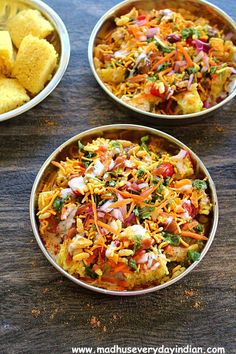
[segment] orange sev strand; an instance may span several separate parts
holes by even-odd
[[[118,201],[114,203],[109,206],[110,210],[112,208],[118,208],[124,205],[131,203],[133,200],[132,198],[127,198],[129,199],[123,199]]]
[[[118,264],[114,269],[114,273],[121,272],[130,272],[130,270],[128,266],[126,264],[122,263],[123,264]]]
[[[139,74],[141,75],[137,75],[132,77],[127,80],[130,82],[135,82],[133,83],[144,81],[146,79],[147,75],[145,74]]]
[[[198,225],[198,223],[195,219],[194,221],[187,223],[183,225],[182,230],[185,230],[183,231],[187,230],[191,230]]]
[[[188,53],[180,43],[178,42],[176,45],[179,50],[180,51],[181,51],[185,58],[188,65],[188,67],[194,66],[194,64]]]
[[[104,228],[110,232],[114,234],[119,235],[119,232],[113,228],[109,225],[104,223],[99,220],[97,221],[97,225]]]
[[[96,227],[99,234],[100,236],[101,234],[98,224],[97,212],[96,207],[96,203],[95,205],[94,201],[92,201],[92,208],[94,216],[94,222]]]
[[[135,204],[133,200],[130,206],[130,208],[126,216],[127,219],[131,214],[135,206]]]
[[[156,64],[154,64],[151,70],[155,70],[159,65],[165,62],[170,59],[170,58],[176,54],[176,51],[174,51],[168,54],[164,57],[159,60]]]
[[[188,237],[198,240],[208,240],[208,238],[206,236],[202,235],[189,231],[181,231],[180,235],[184,237]]]

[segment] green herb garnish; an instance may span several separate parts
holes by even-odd
[[[139,215],[142,220],[149,218],[149,217],[151,214],[155,209],[155,207],[151,207],[145,206],[141,208],[139,208]]]
[[[143,136],[141,139],[141,145],[140,143],[141,148],[142,148],[147,151],[148,151],[148,147],[146,143],[149,139],[149,136]]]
[[[203,190],[207,189],[207,184],[204,180],[196,179],[196,180],[192,182],[192,186],[197,189],[199,190]]]
[[[138,269],[136,261],[132,258],[130,258],[129,263],[130,268],[135,269],[133,270],[137,270]]]
[[[192,263],[196,261],[199,261],[200,257],[200,253],[196,251],[192,250],[188,250],[188,260]]]
[[[218,68],[217,66],[211,66],[209,69],[209,73],[211,74],[215,74]]]
[[[133,212],[135,216],[139,217],[139,212],[138,208],[134,208]]]
[[[85,270],[86,275],[93,279],[95,279],[99,276],[88,266],[87,267],[86,265]]]
[[[170,182],[171,178],[169,176],[165,178],[164,183],[165,186],[169,186],[170,184]]]
[[[175,246],[179,246],[181,237],[177,235],[167,232],[163,232],[163,235],[165,239],[166,242],[167,240],[169,244]]]
[[[138,234],[136,235],[134,235],[134,247],[133,249],[135,253],[136,251],[136,250],[140,248],[142,239],[143,239],[143,236]]]
[[[84,147],[84,145],[82,144],[80,140],[78,140],[78,146],[79,152],[83,151]]]
[[[60,212],[64,204],[65,200],[65,199],[60,197],[56,197],[53,203],[53,208],[58,212]]]
[[[111,144],[113,148],[120,148],[121,147],[121,143],[117,141],[113,140],[112,142],[111,140]]]
[[[198,224],[195,228],[194,226],[194,230],[201,233],[202,231],[203,233],[203,226],[200,224]]]
[[[114,180],[109,180],[111,181],[107,181],[105,185],[106,187],[110,186],[108,187],[115,187],[116,185],[116,181]]]
[[[199,72],[198,71],[196,68],[192,66],[191,68],[190,66],[187,70],[187,72],[190,74],[195,73]]]
[[[199,38],[200,34],[200,32],[194,28],[190,27],[191,28],[184,28],[181,32],[182,38],[186,40],[188,38],[193,36],[194,35],[198,36],[196,37]]]
[[[157,71],[161,71],[169,67],[171,64],[170,62],[166,62],[162,64],[161,64],[157,67]]]
[[[137,173],[137,177],[140,178],[145,174],[145,170],[142,166],[141,169],[140,167]]]
[[[160,179],[159,177],[154,176],[152,180],[152,183],[155,185],[159,183]]]

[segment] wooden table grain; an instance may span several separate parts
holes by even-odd
[[[234,101],[224,107],[211,118],[193,125],[186,125],[178,127],[160,127],[153,122],[133,118],[116,108],[98,86],[91,73],[87,58],[87,47],[90,33],[100,16],[118,2],[114,0],[69,0],[47,0],[47,3],[57,11],[64,21],[70,34],[72,50],[70,64],[62,81],[55,91],[43,102],[35,108],[19,117],[2,123],[0,127],[0,171],[1,191],[0,195],[1,277],[1,327],[0,352],[5,354],[20,353],[71,353],[71,346],[112,346],[116,344],[122,346],[180,346],[225,347],[225,353],[231,354],[236,353],[235,338],[235,217],[236,213],[235,194],[235,166],[236,144],[235,138],[236,120],[236,105]],[[90,292],[74,284],[62,276],[48,263],[34,240],[30,224],[28,207],[31,188],[38,170],[48,155],[60,144],[72,136],[84,130],[101,124],[130,123],[151,125],[171,134],[191,147],[202,159],[208,168],[216,184],[220,209],[220,221],[215,240],[208,254],[197,268],[190,275],[180,282],[164,290],[140,297],[122,298],[102,295]],[[220,6],[236,19],[236,1],[232,0],[223,3],[219,0],[211,1]]]

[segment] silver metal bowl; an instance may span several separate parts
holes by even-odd
[[[209,19],[210,24],[216,24],[226,32],[233,32],[232,42],[236,43],[236,24],[233,19],[228,16],[224,11],[212,4],[203,0],[125,0],[112,8],[98,21],[94,28],[90,37],[88,48],[88,57],[91,69],[96,80],[101,87],[114,101],[137,117],[144,118],[149,118],[150,121],[160,123],[164,125],[176,125],[186,123],[191,123],[205,117],[210,115],[227,103],[236,95],[236,87],[230,95],[221,102],[214,106],[203,111],[190,114],[176,115],[154,114],[156,113],[147,112],[132,106],[124,102],[113,94],[105,85],[98,75],[94,63],[94,48],[101,43],[106,34],[114,28],[115,28],[114,21],[115,18],[127,13],[134,7],[141,9],[150,10],[154,8],[158,10],[168,8],[176,11],[180,8],[187,9],[199,17],[199,16]]]
[[[56,50],[59,54],[59,60],[56,72],[55,73],[50,81],[40,93],[39,93],[28,102],[25,104],[15,109],[5,113],[0,114],[0,122],[4,121],[17,116],[27,111],[35,106],[43,100],[54,90],[61,80],[65,72],[69,62],[70,54],[70,42],[67,30],[63,22],[54,10],[47,5],[43,2],[39,0],[6,0],[0,2],[0,26],[1,30],[6,28],[8,18],[13,16],[19,11],[25,9],[35,9],[39,10],[46,19],[52,24],[55,29],[55,33],[48,38],[49,42],[53,44]]]
[[[203,258],[209,249],[216,232],[218,221],[218,207],[217,196],[215,186],[209,173],[204,165],[194,152],[193,152],[185,145],[173,137],[167,134],[155,129],[143,126],[125,124],[123,125],[109,125],[91,129],[77,135],[65,142],[52,153],[42,166],[35,180],[32,190],[30,200],[30,216],[32,228],[37,242],[43,253],[52,265],[65,276],[77,284],[91,290],[106,294],[124,296],[140,295],[162,289],[171,285],[183,278],[194,269]],[[195,262],[190,266],[179,276],[163,284],[146,288],[142,290],[126,291],[112,291],[93,286],[78,279],[68,273],[58,265],[48,252],[45,247],[41,239],[39,232],[36,214],[37,212],[37,203],[41,185],[43,182],[52,171],[55,171],[55,167],[51,163],[52,161],[63,158],[63,151],[65,158],[66,151],[70,145],[81,139],[83,142],[90,141],[95,138],[102,137],[113,139],[126,139],[133,140],[141,137],[147,134],[161,140],[173,149],[183,148],[190,152],[191,155],[196,164],[196,168],[205,176],[208,178],[213,207],[211,229],[210,227],[209,238],[200,256],[200,260]]]

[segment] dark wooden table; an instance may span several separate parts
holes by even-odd
[[[46,1],[60,14],[69,31],[72,48],[70,64],[65,76],[56,90],[41,104],[29,112],[15,119],[2,123],[0,127],[0,174],[1,182],[0,205],[1,265],[1,353],[71,353],[71,346],[112,346],[116,344],[127,346],[181,346],[192,345],[206,347],[225,347],[225,352],[229,354],[236,353],[235,337],[235,222],[236,208],[235,201],[236,105],[234,100],[211,118],[197,124],[179,127],[165,127],[155,126],[153,122],[134,119],[114,107],[112,103],[97,85],[91,73],[87,58],[87,48],[89,36],[93,27],[101,15],[118,2],[114,0],[72,0],[67,2],[60,0]],[[84,130],[98,125],[113,123],[128,123],[147,124],[174,135],[192,148],[203,159],[217,185],[220,209],[220,221],[215,240],[209,252],[197,269],[182,281],[164,290],[141,297],[121,298],[96,294],[79,287],[62,276],[50,265],[37,246],[30,226],[28,205],[32,184],[39,168],[48,155],[60,144],[70,137]],[[223,4],[221,0],[213,0],[236,19],[236,0],[229,0]]]

